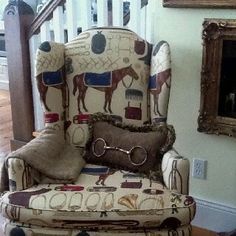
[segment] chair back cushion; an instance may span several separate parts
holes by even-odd
[[[84,147],[88,137],[88,120],[91,114],[101,112],[112,115],[115,120],[128,124],[141,125],[152,120],[158,122],[166,120],[170,83],[170,59],[169,46],[164,40],[153,47],[153,46],[133,32],[127,29],[115,28],[95,28],[83,32],[75,39],[65,44],[60,44],[53,42],[43,42],[39,48],[36,59],[36,77],[41,100],[44,106],[45,112],[45,124],[65,129],[66,133],[66,138],[69,143],[77,147]]]
[[[67,137],[73,145],[83,146],[86,140],[87,128],[86,124],[90,114],[101,112],[113,115],[114,119],[130,124],[140,125],[150,119],[150,113],[148,109],[149,99],[147,95],[148,87],[148,81],[150,73],[150,66],[152,46],[133,32],[126,29],[114,28],[96,28],[82,33],[75,39],[65,45],[65,58],[67,78],[67,82],[69,90],[69,108],[68,112],[69,118],[72,122],[67,132]]]

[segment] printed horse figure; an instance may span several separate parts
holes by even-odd
[[[62,74],[62,83],[55,85],[46,85],[43,80],[43,73],[40,73],[40,74],[36,76],[38,90],[40,95],[40,99],[44,106],[47,111],[51,111],[51,110],[48,106],[46,102],[46,96],[48,89],[49,86],[54,88],[59,89],[61,90],[62,96],[63,109],[67,107],[66,100],[66,94],[67,94],[66,90],[68,86],[67,85],[66,81],[64,77],[65,73],[65,70],[64,65],[62,68],[55,72],[56,73],[58,73],[57,72]],[[54,72],[50,72],[53,73],[55,73]],[[48,73],[50,73],[49,71]]]
[[[115,169],[109,169],[108,173],[102,174],[100,174],[98,179],[95,184],[97,185],[101,185],[100,184],[104,186],[105,186],[105,181],[109,176],[114,174],[117,170]]]
[[[82,103],[83,109],[87,112],[89,111],[88,110],[85,105],[85,97],[88,87],[91,87],[96,89],[105,93],[105,100],[103,108],[105,112],[107,112],[107,108],[110,113],[112,113],[111,106],[112,96],[114,91],[117,87],[119,82],[126,76],[129,75],[133,79],[138,80],[139,76],[138,75],[132,67],[132,65],[129,65],[129,66],[119,69],[101,74],[89,73],[85,73],[79,74],[74,76],[73,81],[74,88],[73,89],[73,95],[75,95],[78,88],[79,92],[77,99],[78,107],[78,112],[81,113],[80,104],[80,100]],[[110,74],[110,82],[109,86],[99,85],[90,85],[85,83],[85,77],[88,76],[88,81],[93,78],[89,78],[90,74],[94,76],[99,79],[99,77],[105,74]],[[104,83],[103,78],[100,78],[101,82]]]
[[[154,114],[157,115],[162,116],[162,115],[159,110],[159,96],[162,90],[162,86],[165,84],[168,89],[170,89],[170,84],[167,83],[169,78],[171,77],[171,69],[169,68],[165,70],[156,74],[154,78],[155,78],[156,81],[155,86],[156,84],[155,88],[148,88],[150,89],[150,93],[153,95],[154,101]]]

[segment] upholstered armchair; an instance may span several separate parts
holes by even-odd
[[[8,173],[10,190],[1,196],[1,214],[7,219],[4,228],[5,235],[61,235],[65,236],[86,235],[151,235],[161,236],[174,235],[186,236],[191,234],[191,222],[195,214],[195,201],[188,194],[189,162],[172,149],[175,138],[173,126],[167,124],[167,112],[171,83],[170,49],[167,42],[162,41],[153,46],[130,30],[117,28],[95,28],[82,33],[72,41],[65,44],[45,42],[40,45],[36,58],[36,78],[41,101],[45,112],[45,129],[34,139],[25,146],[9,155],[6,162]],[[137,149],[133,147],[141,147],[141,155]]]

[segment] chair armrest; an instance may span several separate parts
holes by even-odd
[[[0,193],[2,193],[9,190],[9,183],[7,171],[5,167],[5,155],[1,155],[0,153]]]
[[[29,188],[36,182],[39,182],[40,175],[38,166],[39,166],[42,159],[40,158],[44,157],[50,159],[54,156],[61,153],[65,143],[63,131],[57,130],[50,128],[45,128],[37,137],[19,149],[9,154],[5,162],[6,167],[8,172],[9,184],[9,191],[17,191]]]
[[[9,190],[12,191],[19,191],[31,187],[34,183],[33,177],[31,173],[32,172],[32,168],[25,162],[22,160],[18,158],[9,158],[6,163],[7,171],[8,171],[9,185]]]
[[[183,194],[188,194],[189,190],[189,160],[179,155],[176,151],[172,150],[168,152],[163,156],[162,165],[163,179],[165,184],[167,188],[175,192]]]

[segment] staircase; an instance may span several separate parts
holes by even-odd
[[[34,64],[36,51],[41,42],[46,41],[55,41],[61,43],[65,43],[77,36],[80,32],[93,27],[102,27],[111,26],[128,28],[135,32],[145,39],[152,43],[153,39],[155,13],[153,10],[157,0],[61,0],[48,0],[45,5],[41,6],[36,16],[33,15],[33,11],[21,0],[10,0],[8,6],[5,11],[5,23],[8,58],[14,65],[9,64],[10,88],[11,97],[15,104],[12,104],[13,121],[13,131],[15,141],[19,140],[25,142],[32,138],[32,131],[40,129],[44,127],[43,114],[40,104],[39,95],[36,87]],[[24,127],[20,127],[15,124],[21,121],[28,123]],[[16,142],[12,145],[14,149],[22,145]],[[23,112],[21,115],[19,118],[19,112]],[[16,61],[16,55],[19,56]],[[19,107],[23,108],[19,111]]]

